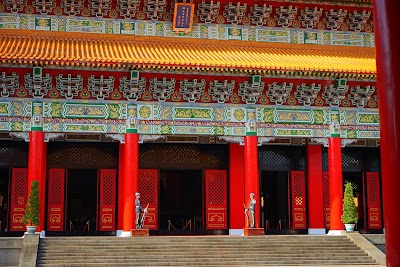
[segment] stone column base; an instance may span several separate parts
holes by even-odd
[[[257,236],[264,235],[264,228],[244,228],[244,236]]]
[[[133,237],[138,236],[149,236],[149,229],[131,229],[131,232]]]

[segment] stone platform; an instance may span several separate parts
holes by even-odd
[[[149,229],[131,229],[132,237],[139,236],[149,236]]]
[[[244,228],[244,235],[247,236],[257,236],[264,235],[264,228]]]

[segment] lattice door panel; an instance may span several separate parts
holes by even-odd
[[[47,231],[64,231],[65,229],[64,219],[65,207],[65,169],[49,169],[48,178],[48,204],[47,227]]]
[[[12,171],[11,194],[10,209],[11,213],[10,216],[10,231],[25,231],[25,226],[22,219],[24,215],[25,209],[28,193],[28,170],[25,168],[13,168]]]
[[[98,221],[99,225],[98,229],[101,231],[115,231],[116,223],[116,211],[115,213],[116,205],[116,169],[101,169],[99,173],[100,175],[100,205],[99,209],[100,209]]]
[[[305,175],[304,171],[291,171],[291,178],[292,200],[292,229],[307,229],[306,201],[307,203],[306,198]]]
[[[329,183],[329,172],[325,171],[323,173],[323,206],[325,229],[330,229],[330,202]]]
[[[382,229],[381,202],[380,187],[379,172],[367,172],[366,175],[367,200],[368,226],[369,229]]]
[[[147,228],[153,230],[158,230],[158,215],[159,211],[158,202],[159,175],[159,171],[156,169],[139,169],[139,190],[141,197],[141,204],[144,209],[149,203],[148,209],[148,213],[145,220],[144,224],[144,228]]]
[[[205,170],[205,188],[206,192],[205,196],[206,214],[206,229],[228,229],[227,222],[227,176],[225,170]]]

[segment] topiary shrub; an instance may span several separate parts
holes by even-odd
[[[341,218],[342,222],[345,224],[353,224],[357,223],[358,219],[358,214],[357,209],[355,205],[354,198],[353,190],[352,186],[350,182],[346,182],[345,189],[343,201],[343,212]]]
[[[39,220],[40,206],[39,186],[39,182],[37,181],[33,181],[31,185],[30,193],[28,199],[25,210],[25,214],[23,218],[23,221],[25,225],[31,225],[38,226],[40,222]]]

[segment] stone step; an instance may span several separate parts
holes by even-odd
[[[109,263],[107,264],[129,263],[130,266],[158,266],[162,265],[175,266],[195,266],[202,265],[200,266],[215,265],[217,266],[222,265],[232,266],[239,265],[255,265],[268,266],[272,264],[275,265],[288,265],[286,264],[295,265],[308,265],[312,266],[327,265],[349,265],[349,262],[345,260],[315,260],[311,259],[307,260],[270,260],[258,261],[254,260],[248,261],[237,260],[220,262],[214,261],[183,261],[181,262],[177,261],[165,263],[166,262],[155,262],[150,260],[146,261],[139,261],[129,260],[129,262],[125,259],[120,259],[122,260],[106,261],[102,260],[76,263],[75,267],[76,266],[85,266],[88,264],[100,264]],[[72,266],[73,262],[55,261],[46,261],[46,263],[42,262],[38,262],[36,266],[40,266],[42,264],[49,264],[53,266],[61,264]],[[359,260],[356,262],[350,264],[355,266],[355,264],[362,265],[376,265],[376,262],[369,260]]]
[[[355,244],[346,237],[318,236],[273,236],[251,237],[206,236],[202,237],[159,237],[129,238],[107,237],[53,237],[40,240],[37,266],[168,266],[205,266],[209,267],[216,266],[220,267],[227,266],[278,266],[307,265],[311,266],[324,265],[377,265],[376,261],[365,253]]]

